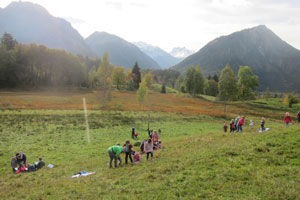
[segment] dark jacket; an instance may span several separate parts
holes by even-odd
[[[17,162],[19,164],[24,164],[26,167],[27,161],[27,159],[25,154],[21,152],[20,152],[16,154]]]

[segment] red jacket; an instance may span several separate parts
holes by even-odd
[[[285,116],[284,118],[284,122],[287,123],[291,123],[292,121],[291,117],[289,116]]]
[[[240,126],[243,126],[244,124],[244,118],[240,118],[238,122],[239,127]]]

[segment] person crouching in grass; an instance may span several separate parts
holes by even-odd
[[[132,156],[132,152],[131,154],[133,146],[132,145],[128,139],[123,146],[125,150],[125,155],[126,153],[125,158],[125,164],[128,164],[128,156],[131,162],[132,163],[133,163]]]
[[[147,161],[149,159],[149,155],[151,155],[151,160],[153,160],[153,144],[151,139],[149,138],[147,142],[145,142],[144,146],[144,150],[147,155]]]
[[[125,152],[125,149],[122,147],[118,145],[114,145],[116,146],[109,147],[107,151],[108,151],[108,154],[110,158],[110,160],[109,165],[111,169],[112,167],[112,162],[114,159],[114,163],[116,169],[117,167],[117,160],[119,160],[120,161],[119,165],[121,165],[121,159],[119,156],[122,152]]]

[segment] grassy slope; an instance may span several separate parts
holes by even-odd
[[[110,170],[107,165],[108,159],[106,149],[112,144],[125,141],[130,135],[130,126],[135,126],[140,134],[140,139],[146,138],[147,113],[136,111],[89,111],[89,119],[91,131],[91,144],[87,144],[85,130],[83,113],[79,110],[8,110],[0,112],[0,199],[15,199],[19,198],[32,199],[148,199],[197,199],[201,198],[216,199],[298,199],[300,186],[299,177],[300,127],[296,124],[287,129],[275,118],[267,121],[267,127],[271,127],[271,132],[257,133],[255,128],[245,127],[244,134],[224,134],[221,129],[224,120],[218,117],[192,114],[199,112],[203,112],[203,108],[192,109],[194,101],[198,105],[207,103],[200,100],[191,101],[185,106],[191,109],[191,113],[151,112],[151,127],[155,129],[161,128],[163,132],[161,138],[163,142],[163,149],[155,152],[155,162],[146,162],[143,155],[143,162],[134,166],[124,166],[116,170]],[[39,156],[43,156],[46,162],[57,166],[52,169],[43,169],[37,172],[18,175],[10,174],[9,160],[12,154],[20,150],[26,152],[29,162],[37,161]],[[69,178],[72,174],[82,170],[95,171],[96,174],[78,179]],[[257,125],[259,121],[259,117],[252,116]],[[244,108],[234,108],[233,111],[239,111]],[[264,113],[272,112],[264,108]],[[275,111],[279,116],[283,111]]]

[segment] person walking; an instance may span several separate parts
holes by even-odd
[[[121,165],[121,160],[122,161],[120,157],[119,156],[123,151],[124,153],[124,148],[118,145],[114,145],[114,146],[109,147],[107,151],[108,151],[108,154],[110,158],[110,160],[109,165],[111,169],[112,167],[112,162],[114,159],[114,165],[116,169],[117,167],[117,160],[119,160],[120,161],[119,165]]]
[[[285,122],[286,127],[290,127],[289,126],[292,122],[292,120],[289,114],[289,112],[286,112],[284,119],[284,124]]]
[[[242,130],[243,132],[242,127],[244,124],[245,117],[244,116],[240,118],[237,125],[237,132],[240,132],[238,131],[242,132]]]

